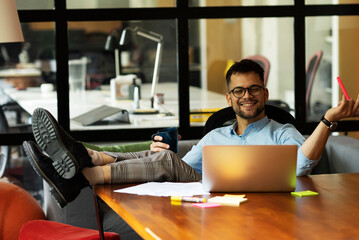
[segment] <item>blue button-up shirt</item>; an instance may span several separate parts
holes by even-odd
[[[242,135],[238,135],[235,131],[237,127],[237,122],[232,125],[219,128],[213,130],[204,136],[197,145],[193,146],[191,150],[183,158],[183,160],[202,175],[202,147],[206,145],[298,145],[297,164],[297,176],[300,176],[310,174],[313,167],[317,164],[319,160],[309,160],[302,152],[301,147],[305,139],[292,124],[282,124],[270,119],[266,116],[259,121],[249,124]]]

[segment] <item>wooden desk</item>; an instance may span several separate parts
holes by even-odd
[[[314,175],[306,177],[298,177],[296,191],[309,190],[319,192],[319,196],[303,197],[294,197],[289,193],[247,193],[248,201],[239,207],[223,207],[203,209],[188,206],[172,206],[169,197],[155,197],[116,193],[112,191],[129,185],[96,185],[95,190],[96,194],[102,199],[116,212],[139,234],[146,239],[319,239],[359,239],[359,189],[359,172],[347,174],[334,174]],[[223,194],[212,194],[212,196]]]

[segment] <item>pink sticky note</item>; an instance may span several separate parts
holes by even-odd
[[[202,208],[210,208],[215,207],[219,207],[222,205],[215,203],[211,203],[208,202],[204,203],[193,203],[192,206]]]

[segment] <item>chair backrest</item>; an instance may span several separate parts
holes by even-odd
[[[3,107],[4,106],[0,105],[0,133],[8,133],[9,127],[8,122],[5,115],[3,108]]]
[[[32,128],[31,124],[25,123],[21,123],[19,119],[16,119],[17,123],[10,125],[6,116],[5,112],[9,111],[11,112],[12,111],[16,113],[17,114],[21,114],[21,113],[16,111],[25,111],[19,106],[12,105],[12,107],[8,108],[8,106],[4,105],[0,105],[0,133],[14,133],[31,132]],[[19,117],[15,117],[17,118],[21,118],[21,116]]]
[[[256,62],[263,68],[264,72],[264,86],[266,86],[268,78],[270,67],[270,63],[268,59],[263,56],[259,55],[256,55],[252,56],[246,57],[246,59],[250,59]]]
[[[232,108],[233,107],[226,107],[216,112],[208,118],[208,119],[205,124],[204,131],[204,135],[205,135],[212,130],[216,128],[232,124],[236,120],[236,116]],[[289,123],[295,126],[296,126],[296,120],[290,113],[286,111],[281,108],[271,105],[266,104],[265,107],[265,112],[269,119],[272,119],[280,123],[284,124]]]
[[[0,134],[12,133],[31,132],[31,125],[29,124],[21,125],[17,125],[13,127],[10,127],[5,114],[4,106],[0,104]],[[1,156],[0,163],[0,176],[1,178],[4,173],[4,172],[10,161],[12,149],[12,146],[0,145],[0,158]],[[19,152],[20,150],[21,152],[21,148],[17,148]]]
[[[7,163],[7,158],[3,152],[2,154],[3,148],[5,146],[0,146],[1,150],[0,155],[0,178],[4,176],[3,175],[5,171]],[[5,147],[7,147],[6,145]]]
[[[10,148],[11,147],[7,146],[0,145],[0,178],[2,177],[5,171],[8,160],[10,157]],[[0,106],[0,134],[4,133],[8,133],[9,126],[5,115],[3,111],[1,104]]]
[[[11,183],[5,182],[0,182],[0,192],[1,196],[0,201],[0,207],[1,211],[0,218],[0,239],[19,239],[19,232],[22,226],[27,222],[36,219],[46,219],[45,215],[40,205],[34,197],[28,192],[23,188],[17,185]],[[32,230],[37,233],[35,229]]]
[[[315,76],[320,62],[322,57],[323,52],[320,50],[318,50],[312,55],[307,64],[306,69],[306,106],[307,114],[309,114],[310,104],[310,97],[312,89]]]

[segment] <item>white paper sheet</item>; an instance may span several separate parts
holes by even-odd
[[[134,194],[142,195],[159,196],[185,196],[202,195],[209,194],[209,192],[205,192],[202,188],[202,184],[199,182],[180,183],[176,182],[149,182],[132,187],[116,190],[114,192]]]

